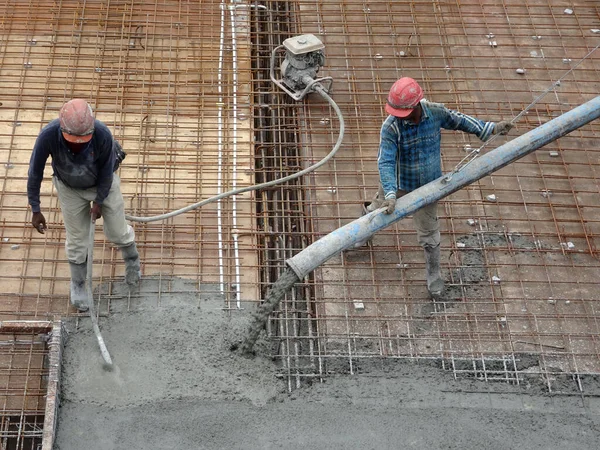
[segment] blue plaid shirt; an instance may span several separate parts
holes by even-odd
[[[422,116],[418,125],[406,120],[389,115],[381,127],[378,163],[380,179],[386,199],[395,197],[399,189],[409,192],[418,188],[442,176],[440,147],[441,139],[441,129],[458,130],[475,135],[485,142],[489,138],[495,127],[495,122],[485,122],[458,112],[449,109],[440,104],[428,102],[424,100],[420,102],[422,107]]]

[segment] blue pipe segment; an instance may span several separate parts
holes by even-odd
[[[301,280],[311,272],[332,257],[360,242],[366,241],[376,232],[398,221],[425,206],[437,201],[517,160],[600,117],[600,95],[591,100],[483,155],[479,156],[461,169],[449,175],[445,175],[397,199],[395,211],[388,215],[380,209],[363,216],[321,238],[293,257],[287,260],[286,264]]]

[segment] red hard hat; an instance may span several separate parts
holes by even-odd
[[[94,117],[91,106],[84,99],[73,99],[63,105],[59,114],[60,127],[64,138],[69,142],[74,143],[85,143],[90,141],[92,137],[94,129]]]
[[[404,118],[410,115],[413,110],[423,98],[423,90],[414,79],[407,77],[403,77],[396,81],[390,89],[385,109],[388,114],[401,118]]]

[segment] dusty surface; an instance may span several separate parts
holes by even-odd
[[[505,386],[488,392],[489,385],[473,380],[455,381],[450,374],[432,366],[402,362],[360,362],[357,375],[337,375],[288,394],[276,376],[277,368],[271,360],[260,356],[262,347],[258,345],[259,357],[246,358],[230,350],[230,346],[239,342],[249,323],[250,312],[237,313],[231,317],[221,309],[223,300],[192,292],[186,282],[175,280],[173,286],[179,297],[163,296],[159,307],[155,298],[140,296],[127,309],[115,301],[111,318],[101,318],[100,327],[118,369],[111,373],[104,372],[94,336],[87,321],[81,321],[78,330],[71,331],[65,352],[63,387],[56,448],[60,450],[166,449],[371,449],[394,448],[435,449],[460,448],[511,449],[594,448],[600,435],[600,403],[596,398],[546,397],[534,388]]]

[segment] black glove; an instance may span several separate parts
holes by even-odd
[[[501,135],[506,135],[514,126],[511,122],[507,121],[501,121],[496,123],[493,132],[494,135],[500,134]]]

